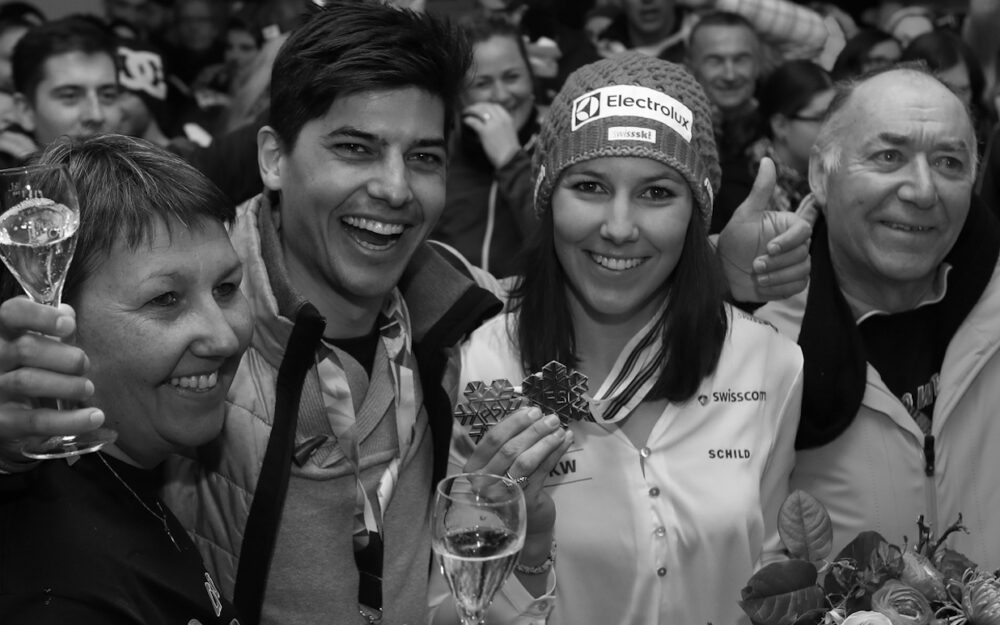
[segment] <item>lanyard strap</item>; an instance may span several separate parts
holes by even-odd
[[[598,390],[589,400],[590,409],[593,421],[600,423],[615,423],[625,418],[641,403],[655,384],[665,359],[662,340],[662,316],[666,305],[665,301],[651,319],[629,341],[619,355],[612,369]]]
[[[361,478],[361,456],[356,413],[345,370],[337,350],[330,350],[318,364],[330,426],[345,459],[353,469],[357,491],[354,530],[355,561],[359,574],[359,604],[379,612],[382,606],[382,577],[384,556],[383,517],[398,480],[400,466],[413,440],[418,409],[422,402],[419,388],[414,382],[415,361],[405,329],[408,325],[404,309],[389,306],[390,320],[380,330],[380,339],[371,376],[371,385],[392,384],[393,407],[389,415],[394,418],[399,449],[380,477],[373,492],[367,491]]]

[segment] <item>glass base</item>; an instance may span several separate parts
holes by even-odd
[[[42,460],[62,458],[80,455],[97,451],[106,444],[114,442],[117,438],[117,432],[106,428],[99,428],[76,436],[54,436],[39,442],[33,441],[24,445],[20,451],[27,458]]]

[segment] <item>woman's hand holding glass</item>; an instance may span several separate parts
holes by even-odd
[[[63,341],[71,337],[76,329],[74,310],[66,304],[54,307],[34,302],[26,297],[20,296],[6,300],[0,307],[0,465],[6,466],[25,461],[20,449],[26,439],[73,435],[93,430],[103,423],[105,415],[97,408],[62,410],[41,405],[38,400],[54,398],[71,403],[84,402],[94,393],[93,383],[85,376],[89,363],[86,355],[79,347]]]
[[[573,433],[563,429],[556,415],[544,415],[537,407],[518,409],[491,428],[478,444],[464,467],[465,472],[481,472],[508,476],[520,482],[525,496],[527,516],[526,540],[519,562],[527,566],[541,565],[550,555],[556,511],[552,499],[543,489],[545,479],[573,443]],[[544,594],[547,575],[517,575],[527,590],[536,596]]]
[[[75,252],[80,215],[77,189],[66,168],[60,164],[37,164],[0,170],[0,256],[10,273],[33,301],[53,307],[60,305],[64,282]],[[107,429],[94,429],[83,434],[54,436],[44,440],[25,442],[21,452],[26,456],[38,459],[59,458],[92,452],[116,439],[117,433]],[[58,409],[62,408],[57,397],[56,404]]]

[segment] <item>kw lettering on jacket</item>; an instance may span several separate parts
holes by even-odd
[[[570,460],[560,460],[554,468],[550,472],[549,477],[557,477],[566,475],[576,473],[576,462],[575,458]]]
[[[546,488],[563,486],[591,480],[595,477],[592,467],[600,466],[600,462],[595,462],[595,458],[585,453],[582,447],[571,447],[552,469],[546,477],[544,487]]]
[[[693,113],[689,108],[670,96],[655,90],[635,85],[615,85],[598,89],[579,96],[573,101],[571,131],[575,131],[589,123],[603,118],[614,117],[640,117],[664,124],[683,137],[687,142],[691,142]]]

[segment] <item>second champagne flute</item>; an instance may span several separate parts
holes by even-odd
[[[511,480],[501,476],[479,473],[467,473],[447,477],[437,485],[432,518],[432,545],[443,574],[455,599],[459,615],[465,625],[481,625],[494,595],[510,574],[524,545],[526,528],[526,511],[523,491]]]

